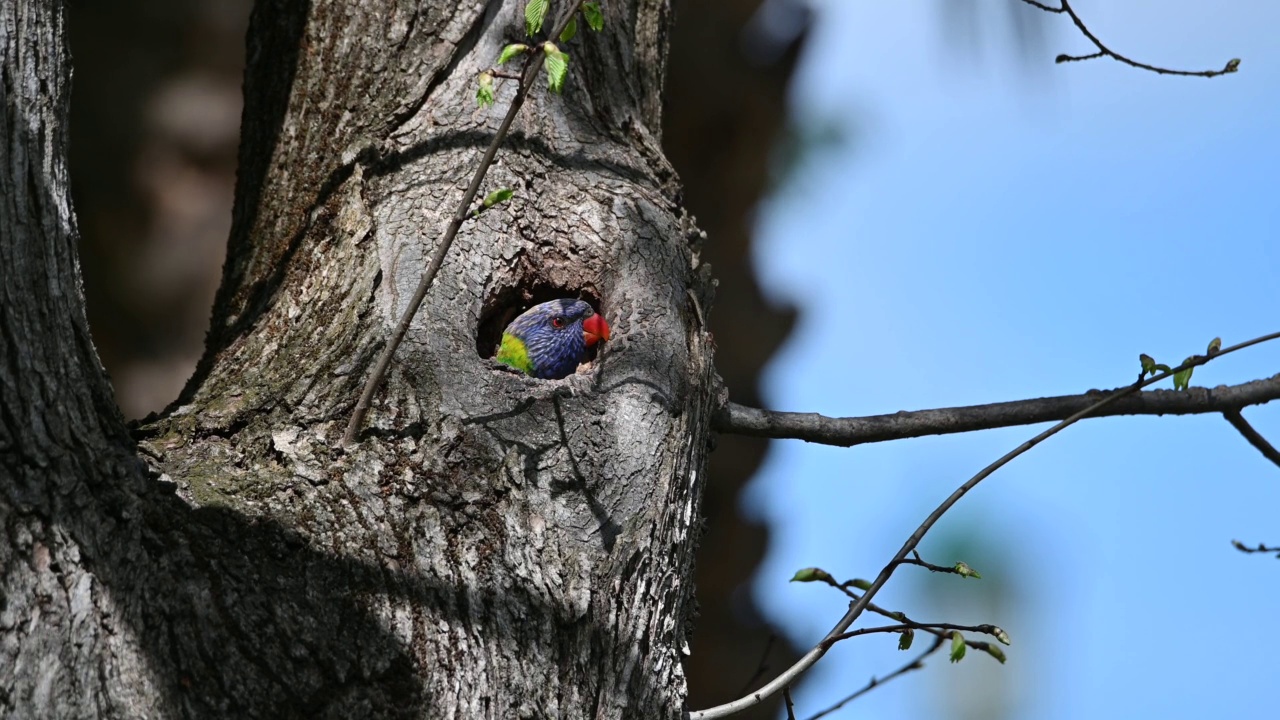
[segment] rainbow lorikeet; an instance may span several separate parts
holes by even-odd
[[[561,379],[573,373],[590,348],[600,341],[609,339],[610,329],[606,321],[585,301],[571,299],[558,299],[539,304],[522,313],[505,328],[495,360],[540,379]]]

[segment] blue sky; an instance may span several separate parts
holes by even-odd
[[[770,297],[802,306],[803,320],[766,372],[766,397],[772,408],[858,415],[1080,392],[1132,382],[1142,351],[1173,365],[1219,335],[1227,345],[1280,329],[1280,46],[1273,40],[1280,4],[1078,0],[1073,6],[1112,48],[1155,64],[1200,69],[1242,57],[1241,73],[1212,80],[1155,76],[1105,60],[1054,66],[1054,54],[1090,50],[1065,17],[1044,16],[1044,49],[1019,55],[1001,2],[978,3],[983,33],[971,46],[941,24],[940,2],[885,3],[815,0],[820,16],[792,91],[793,112],[799,125],[842,127],[846,139],[813,155],[759,211],[756,268]],[[924,557],[940,564],[963,559],[984,573],[984,580],[928,579],[917,568],[902,568],[879,599],[920,619],[996,622],[1012,635],[1008,666],[974,655],[954,667],[939,653],[925,670],[876,690],[836,717],[977,717],[999,698],[1014,719],[1272,717],[1279,655],[1270,637],[1280,600],[1280,567],[1274,559],[1234,551],[1229,541],[1280,543],[1280,473],[1218,416],[1095,419],[1068,430],[988,479],[924,540]],[[803,646],[814,643],[844,611],[845,601],[829,588],[785,582],[797,568],[818,565],[841,577],[873,577],[927,513],[960,482],[1041,428],[1011,429],[846,449],[776,441],[742,505],[773,528],[771,548],[753,589],[766,614]],[[802,718],[905,660],[893,638],[875,636],[850,642],[825,658],[796,697]],[[1195,371],[1193,385],[1235,383],[1280,372],[1280,343],[1242,352]],[[1245,411],[1254,426],[1280,444],[1280,406]]]

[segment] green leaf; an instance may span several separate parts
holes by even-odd
[[[1007,659],[1002,649],[998,646],[987,644],[984,649],[989,655],[997,660],[1002,664],[1005,664]]]
[[[898,648],[901,652],[907,650],[911,647],[914,637],[914,629],[908,629],[900,633]]]
[[[584,2],[581,6],[586,23],[591,30],[597,32],[602,29],[604,21],[599,2]]]
[[[1194,369],[1193,367],[1189,367],[1174,374],[1173,381],[1175,390],[1182,389],[1188,389],[1190,380]],[[1192,360],[1194,357],[1185,359],[1183,364]]]
[[[529,49],[528,45],[521,43],[510,44],[504,47],[497,62],[500,65],[505,64],[513,58],[525,52]]]
[[[554,44],[547,42],[542,45],[546,56],[545,64],[548,76],[548,88],[554,92],[561,93],[563,89],[565,79],[567,75],[568,55],[559,50]]]
[[[1164,373],[1168,373],[1173,370],[1167,364],[1159,363],[1153,366],[1153,374],[1156,372]]]
[[[525,14],[527,34],[531,36],[536,34],[541,30],[546,14],[548,8],[549,0],[529,0],[525,9]]]
[[[1144,377],[1149,374],[1154,375],[1156,371],[1156,364],[1154,358],[1146,354],[1140,354],[1139,358],[1140,360],[1142,370],[1141,373]]]
[[[954,567],[956,572],[963,577],[968,578],[981,579],[981,575],[965,563],[963,562],[957,562]]]
[[[510,199],[513,195],[513,191],[509,188],[501,188],[486,196],[483,201],[483,207],[487,209]]]
[[[1231,73],[1237,72],[1241,61],[1239,58],[1234,58],[1229,60],[1224,68],[1224,72]]]
[[[820,568],[814,567],[811,567],[798,570],[789,582],[812,582],[819,581],[823,582],[834,583],[834,580],[830,574]]]
[[[492,84],[493,78],[488,72],[479,74],[478,81],[479,85],[476,95],[476,100],[479,106],[485,107],[493,105],[494,101],[493,86]]]
[[[1207,355],[1214,356],[1220,352],[1222,342],[1220,337],[1215,337],[1209,344],[1207,350]]]
[[[569,42],[576,34],[578,30],[576,16],[571,19],[562,32],[559,37],[560,42],[565,43]]]
[[[966,645],[963,635],[958,631],[953,631],[951,635],[952,640],[950,652],[950,661],[954,663],[958,662],[964,658],[966,650]]]
[[[848,584],[864,592],[870,590],[872,583],[866,579],[856,578],[848,582]]]
[[[995,627],[992,633],[1003,645],[1010,645],[1011,641],[1007,632],[1001,628]]]

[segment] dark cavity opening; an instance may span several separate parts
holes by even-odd
[[[476,338],[476,347],[478,355],[485,360],[494,357],[500,344],[502,333],[508,324],[526,310],[543,302],[564,298],[580,299],[591,305],[597,313],[601,313],[601,303],[598,291],[592,286],[572,289],[542,281],[534,281],[527,285],[500,289],[488,298],[483,306]],[[586,361],[594,360],[598,345],[589,351]]]

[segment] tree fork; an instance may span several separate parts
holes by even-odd
[[[260,1],[251,20],[239,178],[228,257],[204,360],[178,402],[126,435],[84,329],[68,209],[64,163],[66,57],[59,5],[29,1],[5,6],[5,74],[58,95],[51,111],[27,94],[6,105],[5,132],[27,157],[6,157],[6,181],[25,178],[53,199],[34,205],[6,192],[14,220],[48,214],[50,237],[6,234],[6,288],[29,269],[28,303],[4,303],[5,370],[4,467],[20,467],[18,483],[0,483],[0,522],[15,542],[4,545],[0,708],[35,716],[441,717],[678,717],[686,695],[679,654],[685,643],[704,456],[717,385],[709,340],[694,318],[687,292],[708,305],[710,284],[657,140],[669,7],[660,0],[609,3],[604,33],[578,35],[564,96],[532,92],[490,177],[518,194],[460,231],[376,401],[365,439],[347,454],[334,450],[364,368],[402,311],[436,237],[497,124],[496,113],[473,106],[474,78],[524,26],[518,2],[312,4]],[[551,291],[596,296],[616,334],[591,369],[559,382],[541,382],[493,369],[476,335],[494,301]],[[41,367],[14,357],[47,358]]]

